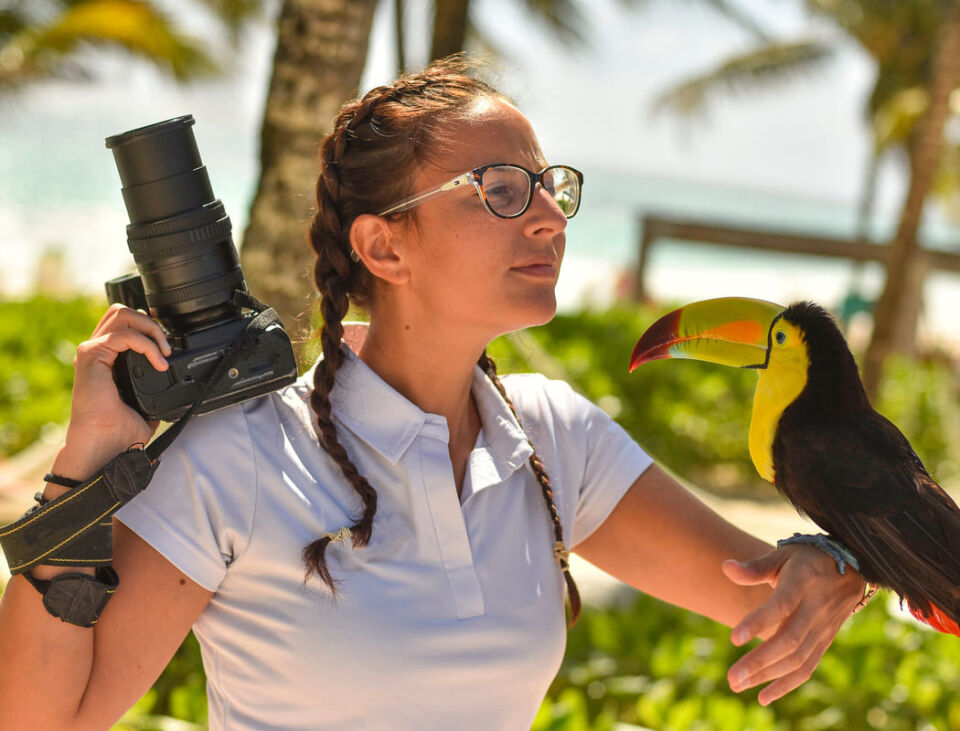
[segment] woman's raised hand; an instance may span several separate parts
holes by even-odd
[[[65,446],[54,465],[54,473],[82,480],[99,470],[107,462],[134,443],[147,443],[156,428],[157,423],[147,423],[138,412],[122,401],[113,378],[112,366],[120,352],[130,350],[143,354],[157,370],[164,371],[169,367],[164,357],[172,352],[161,326],[145,313],[114,303],[103,316],[89,339],[79,345],[74,361],[75,375],[70,419]]]
[[[769,584],[775,589],[767,600],[744,618],[732,630],[732,642],[739,647],[756,637],[764,638],[764,642],[738,660],[728,671],[730,688],[737,692],[768,682],[757,698],[762,705],[767,705],[798,687],[808,680],[842,625],[864,594],[865,580],[850,567],[843,576],[838,573],[834,560],[817,549],[807,546],[787,546],[748,562],[725,561],[722,570],[734,582],[741,585]]]

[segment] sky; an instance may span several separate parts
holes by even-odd
[[[592,0],[580,4],[590,8],[584,48],[573,48],[558,41],[515,0],[475,0],[479,30],[503,51],[502,83],[532,120],[548,157],[559,156],[590,166],[635,174],[775,191],[807,197],[856,202],[868,148],[862,108],[875,74],[871,59],[845,37],[808,16],[798,0],[741,0],[740,5],[774,35],[788,40],[811,35],[836,39],[837,55],[821,71],[776,87],[719,99],[704,118],[692,122],[652,113],[652,102],[661,91],[754,44],[752,37],[701,2],[669,0],[633,2],[642,9],[625,9],[626,1]],[[393,70],[389,7],[381,7],[365,79],[368,85],[391,78]],[[412,1],[407,9],[408,26],[425,27],[425,3]],[[884,189],[884,200],[896,203],[903,183]]]
[[[558,42],[514,0],[474,0],[477,27],[502,53],[493,66],[499,84],[531,119],[548,159],[579,167],[590,181],[614,174],[627,181],[663,181],[712,187],[726,195],[760,193],[855,208],[869,140],[861,110],[874,73],[870,60],[848,41],[805,15],[800,0],[740,0],[772,33],[788,39],[811,33],[836,37],[838,53],[820,72],[778,87],[717,100],[706,117],[694,123],[651,113],[651,102],[662,90],[751,44],[750,35],[696,1],[649,0],[630,10],[622,0],[580,0],[589,11],[582,48]],[[189,112],[197,118],[195,132],[217,196],[223,199],[237,231],[242,230],[257,177],[259,131],[274,42],[269,15],[245,29],[240,52],[230,58],[231,74],[220,81],[178,86],[149,65],[112,52],[90,52],[95,79],[84,84],[51,81],[0,102],[0,291],[14,291],[31,277],[37,254],[53,244],[66,250],[72,275],[84,286],[112,277],[129,261],[122,232],[126,222],[115,167],[102,142],[106,136]],[[391,0],[381,0],[373,30],[363,90],[395,76]],[[165,0],[184,29],[221,47],[224,41],[216,23],[188,0]],[[412,66],[426,60],[428,13],[426,0],[408,0],[405,18]],[[881,171],[881,207],[895,210],[903,193],[903,170],[894,160]],[[631,193],[607,186],[629,206]]]

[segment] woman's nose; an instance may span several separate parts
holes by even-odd
[[[530,234],[544,233],[550,235],[554,234],[565,229],[567,224],[567,219],[552,195],[537,182],[533,194],[533,199],[527,212],[524,217],[526,219],[524,228]]]

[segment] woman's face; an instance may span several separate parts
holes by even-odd
[[[565,247],[566,218],[550,195],[537,184],[529,209],[518,218],[504,219],[489,213],[472,185],[430,198],[414,210],[416,223],[404,227],[402,244],[411,275],[403,296],[411,297],[427,316],[455,320],[457,325],[488,339],[516,329],[549,321],[556,312],[555,288]],[[449,129],[452,151],[416,173],[410,190],[415,193],[443,183],[464,172],[491,163],[514,163],[536,172],[547,165],[529,122],[517,109],[500,99],[482,99],[469,119],[454,123]]]

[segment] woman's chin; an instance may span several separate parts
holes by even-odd
[[[557,310],[557,302],[554,293],[551,291],[548,296],[544,295],[534,300],[529,301],[523,311],[522,316],[518,317],[515,323],[510,329],[510,331],[521,330],[528,327],[533,327],[546,324],[552,320],[556,314]]]

